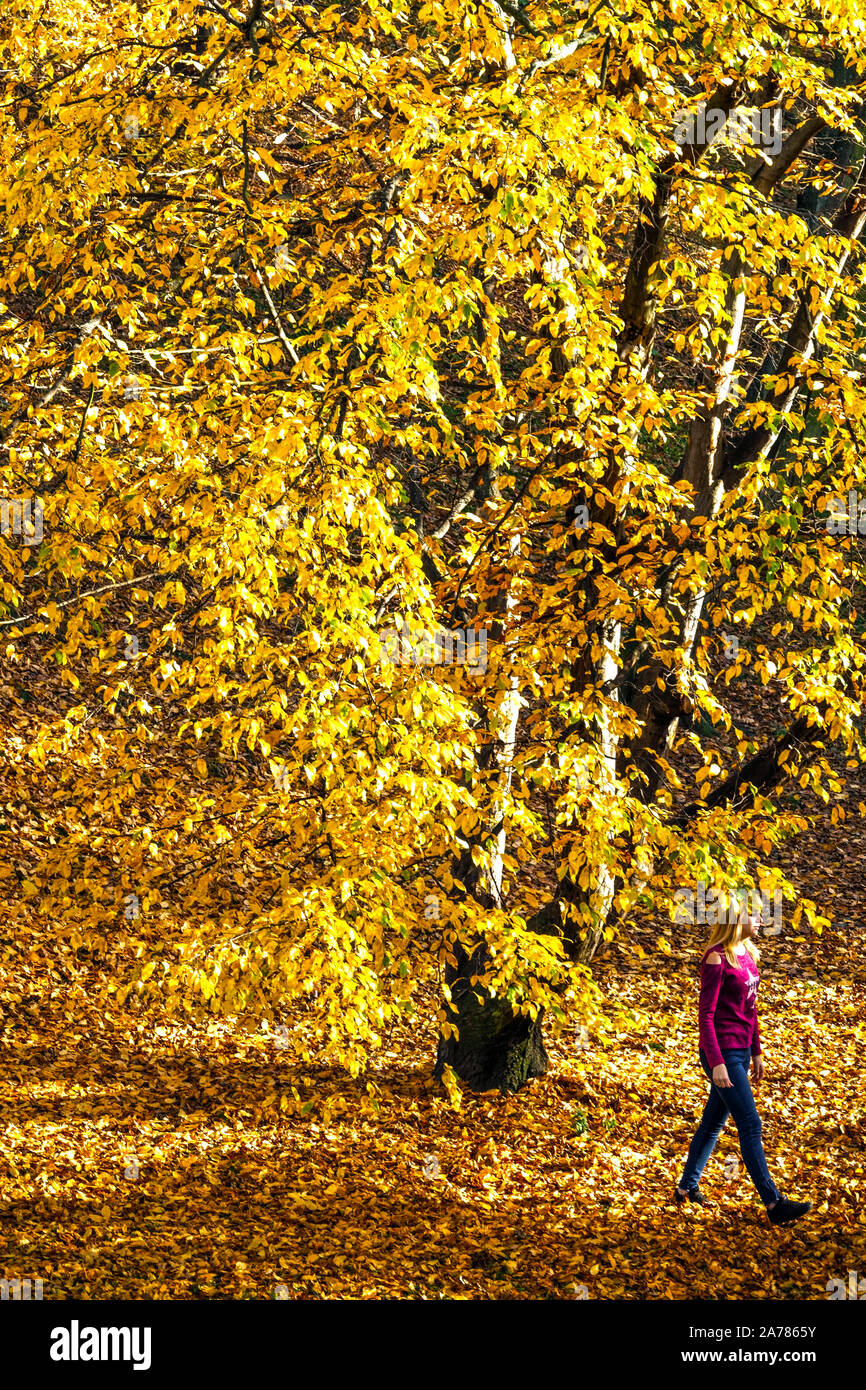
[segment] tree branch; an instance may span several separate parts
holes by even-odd
[[[53,603],[59,609],[65,608],[91,597],[132,586],[140,585],[159,575],[158,570],[148,574],[127,580],[105,585],[91,591],[86,592],[61,601],[50,600],[46,602]],[[12,618],[0,621],[0,628],[11,626],[19,626],[24,623],[39,620],[39,614],[28,613]]]
[[[782,734],[732,772],[704,800],[689,803],[671,822],[681,829],[694,822],[702,811],[731,803],[742,793],[746,794],[748,789],[756,793],[773,787],[781,780],[784,770],[780,761],[782,753],[804,742],[810,742],[824,731],[820,723],[810,724],[808,717],[802,715]]]

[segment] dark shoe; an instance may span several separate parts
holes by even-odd
[[[792,1201],[780,1194],[779,1198],[773,1208],[767,1211],[770,1222],[774,1224],[785,1224],[795,1221],[807,1213],[812,1207],[812,1202],[800,1202]]]
[[[702,1206],[709,1205],[706,1198],[697,1187],[689,1191],[684,1195],[680,1193],[677,1187],[674,1188],[674,1194],[677,1205],[683,1205],[687,1200],[698,1204]]]

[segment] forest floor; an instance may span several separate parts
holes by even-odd
[[[708,1089],[696,1056],[696,964],[704,939],[702,929],[684,929],[667,956],[656,947],[657,929],[632,934],[598,962],[597,977],[608,995],[635,1012],[632,1026],[612,1044],[576,1048],[574,1036],[549,1039],[551,1072],[515,1096],[463,1094],[458,1109],[432,1077],[434,998],[430,996],[429,1027],[397,1027],[368,1073],[357,1080],[323,1067],[292,1073],[273,1036],[242,1034],[231,1023],[164,1027],[111,1016],[91,1003],[85,983],[61,978],[46,944],[40,968],[31,942],[27,990],[8,969],[0,978],[0,1007],[5,1007],[0,1092],[0,1276],[43,1279],[44,1298],[119,1298],[732,1299],[827,1298],[827,1281],[866,1268],[866,1209],[857,1206],[866,1155],[863,1098],[864,903],[856,862],[829,867],[839,849],[802,840],[798,852],[833,871],[851,923],[799,941],[781,935],[762,944],[761,1015],[768,1074],[758,1094],[770,1169],[782,1191],[814,1201],[812,1213],[794,1228],[771,1227],[738,1157],[735,1129],[726,1129],[702,1183],[713,1207],[676,1209],[671,1193]]]
[[[833,758],[848,785],[831,803],[846,819],[831,824],[831,809],[794,785],[788,795],[812,824],[777,857],[803,895],[814,899],[834,924],[820,933],[786,926],[762,942],[760,1012],[767,1075],[757,1092],[770,1171],[783,1192],[815,1203],[801,1224],[772,1227],[741,1163],[733,1122],[726,1128],[701,1184],[713,1206],[676,1208],[672,1194],[708,1090],[697,1056],[697,965],[708,931],[644,916],[605,948],[593,971],[619,1021],[606,1043],[573,1030],[546,1038],[551,1070],[515,1096],[451,1094],[433,1079],[436,1001],[432,982],[414,1018],[392,1027],[366,1074],[356,1079],[327,1066],[296,1067],[277,1035],[245,1031],[228,1019],[194,1027],[105,1006],[97,973],[35,915],[32,934],[21,916],[0,948],[0,1278],[42,1278],[45,1299],[421,1298],[426,1299],[826,1299],[830,1280],[866,1272],[866,1208],[859,1205],[866,1159],[864,1052],[866,1041],[866,847],[858,805],[866,796],[866,770],[844,774],[844,755]],[[777,722],[772,689],[752,688],[740,722],[755,735]],[[285,1020],[295,1031],[306,1027],[301,1013]]]

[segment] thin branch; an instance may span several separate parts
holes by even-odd
[[[51,402],[67,382],[74,365],[74,357],[75,349],[73,349],[62,372],[34,406],[26,404],[16,413],[5,428],[0,433],[0,445],[5,445],[14,429],[28,414],[31,409],[38,410]],[[102,329],[102,321],[100,316],[84,324],[76,347],[80,346],[84,339],[98,328]]]
[[[155,571],[145,575],[127,580],[105,585],[91,591],[76,595],[68,599],[58,602],[51,600],[57,608],[65,608],[91,597],[132,586],[142,585],[151,579],[159,576],[160,572]],[[0,628],[11,626],[19,626],[27,622],[39,621],[39,614],[31,613],[0,621]]]
[[[244,120],[242,130],[242,146],[244,165],[244,171],[242,197],[248,213],[252,214],[252,209],[250,205],[248,191],[250,168],[248,145],[248,130],[246,121]]]
[[[249,255],[255,271],[272,320],[276,329],[279,339],[287,355],[294,364],[298,365],[300,361],[298,355],[283,326],[278,312],[274,304],[266,283],[265,278],[257,262],[253,251],[249,249]]]
[[[91,386],[89,398],[82,415],[75,447],[72,458],[72,463],[77,463],[80,455],[87,416],[93,402],[95,391],[95,381]]]
[[[247,24],[234,18],[229,11],[215,0],[204,0],[204,7],[205,9],[218,14],[235,27],[238,28],[246,37],[247,29]]]
[[[545,37],[528,18],[518,4],[512,5],[503,0],[496,0],[497,7],[503,11],[533,37],[540,38]]]

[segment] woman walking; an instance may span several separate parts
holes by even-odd
[[[755,1082],[759,1084],[764,1074],[756,1002],[759,974],[757,968],[758,952],[753,943],[759,932],[760,917],[752,915],[747,920],[718,924],[701,962],[699,1010],[699,1055],[702,1068],[712,1083],[701,1121],[691,1143],[683,1174],[674,1195],[678,1205],[688,1200],[704,1205],[706,1201],[697,1184],[729,1115],[734,1115],[743,1161],[774,1225],[793,1222],[810,1210],[812,1203],[792,1201],[781,1194],[770,1177],[761,1141],[761,1124],[749,1082],[749,1063],[753,1065]]]

